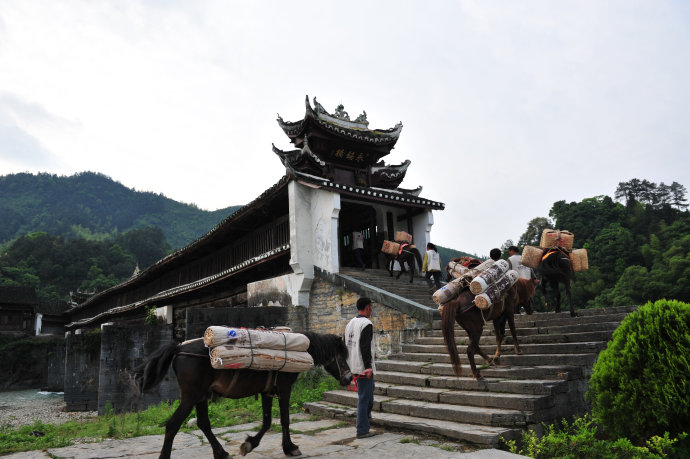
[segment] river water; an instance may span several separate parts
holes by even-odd
[[[61,400],[65,397],[63,392],[47,392],[36,389],[24,389],[26,390],[5,391],[0,393],[0,407],[7,406],[21,406],[28,402],[34,402],[44,400],[44,401]]]

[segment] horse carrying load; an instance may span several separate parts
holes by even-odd
[[[467,354],[474,379],[482,379],[476,367],[474,356],[477,352],[487,363],[492,364],[500,359],[501,345],[505,332],[501,324],[507,323],[510,329],[516,354],[521,354],[514,319],[514,309],[521,296],[521,282],[526,282],[532,287],[530,297],[535,292],[530,280],[520,279],[516,271],[510,269],[507,260],[488,260],[484,262],[468,257],[463,257],[452,260],[445,269],[453,279],[432,295],[441,312],[442,326],[444,341],[450,357],[451,365],[456,376],[461,377],[462,371],[454,334],[454,321],[466,330],[470,339],[467,348]],[[496,352],[491,358],[481,350],[479,343],[485,323],[489,321],[493,322],[496,341]]]
[[[556,251],[560,251],[569,257],[571,263],[572,271],[576,272],[583,271],[588,269],[588,261],[587,250],[583,248],[573,249],[574,236],[571,232],[564,230],[544,229],[540,241],[540,247],[525,246],[523,250],[521,261],[523,265],[534,269],[538,268],[539,264],[545,256]]]

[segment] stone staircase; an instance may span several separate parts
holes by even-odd
[[[440,320],[434,320],[433,326],[424,336],[404,345],[402,352],[384,360],[377,360],[376,388],[372,424],[433,434],[486,446],[499,446],[501,437],[508,439],[517,438],[522,430],[585,412],[587,408],[584,396],[594,363],[616,328],[633,307],[578,310],[578,317],[571,318],[568,313],[539,313],[516,316],[517,331],[523,355],[515,355],[510,336],[504,341],[500,365],[480,368],[484,381],[472,380],[469,364],[463,365],[463,377],[457,379],[453,374],[440,329]],[[406,281],[391,279],[387,273],[372,271],[342,273],[434,308],[430,290],[422,278],[417,278],[412,286]],[[326,392],[323,401],[305,404],[305,409],[311,413],[334,417],[356,417],[357,393],[346,390]],[[455,333],[461,361],[467,364],[466,349],[468,342],[466,333],[456,324]],[[495,349],[493,327],[487,325],[480,343],[487,354],[492,355]],[[484,361],[478,356],[477,364]]]

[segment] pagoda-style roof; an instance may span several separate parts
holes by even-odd
[[[300,146],[298,142],[305,132],[315,128],[325,130],[334,135],[345,139],[372,145],[389,146],[388,151],[395,145],[402,129],[402,122],[390,129],[369,129],[367,117],[365,110],[353,122],[341,103],[332,114],[328,113],[314,96],[314,109],[310,103],[307,95],[305,101],[306,109],[304,119],[296,122],[285,122],[279,114],[277,122],[286,134],[296,146]]]
[[[298,172],[321,177],[341,184],[395,189],[400,185],[410,164],[409,159],[398,165],[385,164],[381,158],[389,154],[397,141],[403,125],[399,122],[394,128],[385,130],[370,129],[365,111],[353,121],[342,105],[338,106],[333,114],[329,113],[314,99],[314,108],[306,97],[306,112],[303,120],[296,122],[286,122],[278,115],[278,123],[297,149],[284,151],[272,146],[274,151],[288,171]]]

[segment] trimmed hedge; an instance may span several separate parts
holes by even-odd
[[[612,438],[625,437],[640,445],[655,435],[662,436],[667,432],[674,436],[690,431],[690,305],[676,300],[660,300],[653,303],[649,302],[628,316],[614,333],[606,349],[600,353],[589,382],[588,398],[592,403],[592,412],[598,426]]]

